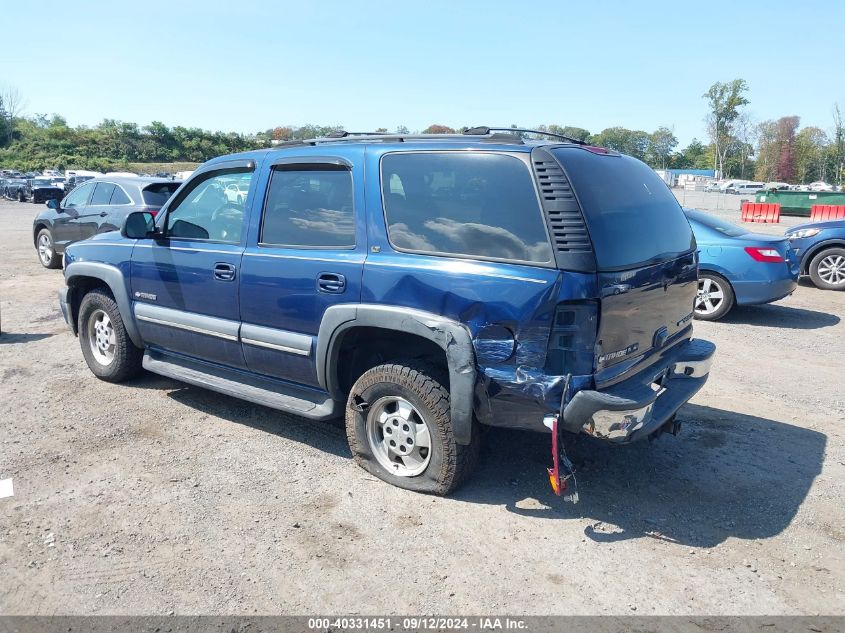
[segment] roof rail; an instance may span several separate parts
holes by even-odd
[[[431,141],[458,140],[464,140],[467,135],[473,135],[468,132],[449,134],[406,134],[371,132],[359,133],[337,130],[322,137],[284,141],[274,146],[276,148],[285,148],[308,145],[312,146],[327,143],[366,141],[391,142],[401,142],[417,140]],[[525,144],[520,136],[510,133],[506,134],[498,134],[489,131],[476,134],[485,142],[490,142],[516,144]],[[511,130],[511,128],[496,128],[493,130]]]
[[[551,132],[540,130],[517,128],[504,128],[481,126],[466,129],[463,134],[470,135],[488,135],[494,132],[504,132],[512,134],[517,133],[528,133],[540,135],[563,140],[572,143],[580,145],[587,145],[588,143],[582,140]]]

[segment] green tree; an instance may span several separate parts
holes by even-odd
[[[795,137],[794,151],[795,165],[795,178],[798,183],[807,183],[819,180],[826,180],[827,154],[827,148],[830,143],[827,134],[821,129],[817,127],[805,127]]]
[[[648,160],[649,164],[656,168],[666,169],[673,151],[679,142],[671,130],[663,125],[650,135],[648,151]]]
[[[776,167],[779,150],[777,144],[777,129],[774,121],[769,120],[759,123],[756,128],[757,144],[755,175],[756,179],[763,182],[773,181],[775,178]]]
[[[542,125],[537,128],[542,131],[548,131],[549,133],[562,135],[574,139],[584,141],[589,141],[591,136],[590,132],[583,128],[572,126],[561,126],[554,124],[546,126]]]
[[[438,124],[432,124],[426,128],[423,132],[425,134],[451,134],[456,132],[453,128],[444,125]]]
[[[741,109],[749,103],[745,95],[748,90],[748,86],[744,79],[735,79],[728,83],[715,82],[703,96],[707,102],[709,111],[705,119],[711,141],[714,147],[715,155],[714,168],[724,174],[724,165],[728,151],[733,141],[735,123],[740,115]]]
[[[597,145],[618,151],[635,157],[641,160],[646,160],[649,149],[650,141],[650,135],[644,131],[638,130],[630,130],[626,128],[617,126],[605,129],[593,138],[591,141]]]

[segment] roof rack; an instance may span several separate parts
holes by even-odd
[[[350,132],[343,130],[338,130],[330,133],[323,137],[285,141],[277,144],[275,148],[285,148],[308,145],[313,146],[325,143],[365,141],[392,142],[402,142],[418,140],[431,141],[464,140],[467,136],[477,136],[481,142],[516,144],[524,145],[524,140],[518,133],[531,133],[563,140],[567,142],[582,145],[588,144],[583,141],[562,135],[539,130],[534,130],[519,128],[493,128],[485,126],[479,126],[467,130],[462,133],[446,134],[405,134],[377,132]]]
[[[493,132],[504,132],[512,134],[519,133],[528,133],[540,135],[563,140],[567,142],[582,145],[587,145],[586,141],[547,131],[512,127],[508,128],[489,127],[487,126],[477,126],[466,130],[463,134],[470,135],[487,135]]]

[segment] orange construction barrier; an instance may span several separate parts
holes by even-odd
[[[810,221],[813,222],[819,222],[833,220],[845,219],[845,205],[827,205],[821,204],[819,205],[812,205]]]
[[[741,218],[743,222],[774,223],[779,223],[780,219],[780,204],[776,203],[763,203],[743,202],[741,208]]]

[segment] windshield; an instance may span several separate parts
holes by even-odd
[[[734,237],[746,234],[748,232],[741,227],[696,210],[685,209],[685,213],[689,219],[725,236]]]
[[[49,186],[51,185],[51,181],[47,179],[35,179],[31,182],[33,186]]]
[[[695,243],[692,231],[674,195],[652,169],[640,161],[625,155],[600,155],[584,149],[568,147],[552,150],[569,177],[585,217],[599,268],[605,270],[622,270],[673,258],[694,248]]]

